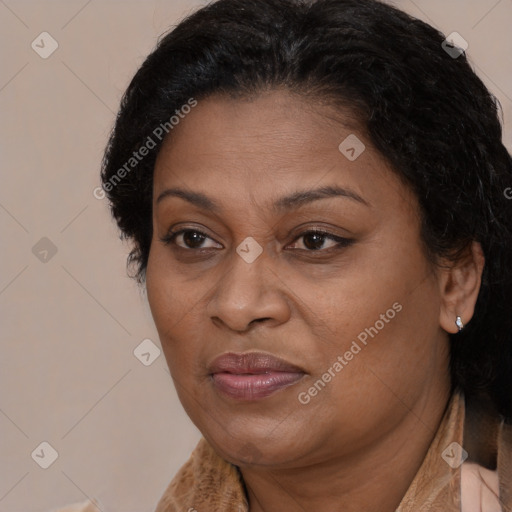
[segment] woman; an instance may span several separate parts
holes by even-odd
[[[144,284],[164,353],[182,404],[204,437],[162,496],[156,512],[187,511],[442,511],[512,511],[512,202],[506,192],[512,185],[512,159],[502,143],[496,102],[470,67],[462,49],[430,26],[376,0],[219,0],[194,13],[163,38],[128,86],[104,159],[101,179],[120,230],[134,245],[129,259],[139,283]]]

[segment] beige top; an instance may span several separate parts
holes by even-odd
[[[422,464],[396,511],[398,512],[512,512],[512,426],[498,420],[498,416],[491,411],[488,403],[475,401],[470,408],[466,407],[463,395],[454,392],[440,425]],[[249,512],[248,504],[239,470],[216,454],[211,446],[202,438],[188,460],[177,473],[158,502],[155,512]],[[63,508],[54,512],[99,512],[89,501],[70,508]],[[468,459],[461,464],[466,455],[467,451]]]

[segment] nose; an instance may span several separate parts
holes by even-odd
[[[265,251],[252,263],[248,263],[235,252],[229,262],[229,269],[218,282],[217,287],[207,307],[207,313],[214,323],[223,325],[234,331],[244,332],[250,329],[251,325],[265,321],[272,325],[278,325],[287,321],[290,316],[290,308],[285,294],[286,286],[280,279],[269,258],[265,257]]]

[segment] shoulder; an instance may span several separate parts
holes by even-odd
[[[88,500],[78,503],[71,504],[60,508],[53,509],[48,512],[99,512],[98,501],[94,500]]]
[[[502,420],[494,424],[481,413],[479,420],[479,428],[473,432],[473,440],[467,447],[469,453],[479,455],[463,463],[461,467],[461,512],[512,512],[512,425]],[[473,414],[473,420],[478,417]]]
[[[478,464],[469,462],[464,462],[461,467],[461,508],[462,512],[499,512],[502,510],[499,496],[499,482],[498,471],[489,470]]]
[[[473,395],[465,400],[465,424],[463,445],[468,460],[462,464],[460,468],[461,498],[462,512],[512,512],[512,424],[503,417],[496,409],[486,395]]]

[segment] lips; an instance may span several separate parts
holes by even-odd
[[[223,394],[233,399],[246,400],[255,400],[263,398],[298,382],[305,374],[304,370],[284,360],[268,354],[252,352],[243,354],[228,353],[220,356],[213,361],[208,369],[212,379],[214,387]]]

